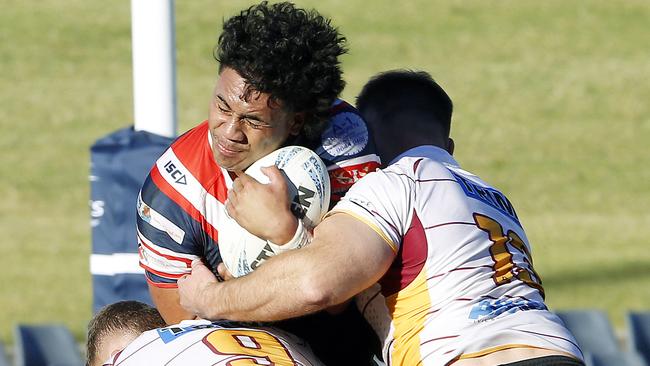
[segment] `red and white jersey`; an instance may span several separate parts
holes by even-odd
[[[379,234],[397,255],[390,268],[380,281],[382,297],[366,293],[362,306],[369,314],[368,320],[384,340],[384,356],[388,365],[446,365],[454,360],[478,357],[500,350],[517,347],[531,347],[562,351],[583,358],[574,338],[558,317],[547,309],[540,278],[533,268],[530,245],[514,208],[504,194],[490,186],[475,175],[460,168],[457,162],[445,150],[432,146],[423,146],[409,150],[400,156],[387,168],[369,174],[354,185],[332,211],[347,213],[363,221]]]
[[[211,135],[206,121],[179,137],[155,163],[140,192],[137,205],[137,232],[141,267],[145,269],[147,280],[156,287],[176,287],[176,279],[191,272],[191,261],[202,257],[215,274],[221,259],[218,247],[219,231],[226,217],[225,204],[228,189],[232,186],[232,179],[228,172],[216,164],[211,147]],[[333,200],[337,200],[358,179],[379,166],[379,159],[375,152],[374,144],[364,121],[354,107],[339,99],[332,107],[329,123],[316,146],[307,146],[317,152],[328,168],[331,182]]]
[[[295,336],[277,329],[265,327],[255,328],[244,327],[229,322],[213,323],[203,320],[182,322],[177,325],[146,331],[129,344],[126,348],[106,362],[103,366],[156,365],[182,366],[189,365],[204,366],[213,365],[230,365],[247,364],[289,366],[313,366],[322,365],[316,358],[306,344]]]

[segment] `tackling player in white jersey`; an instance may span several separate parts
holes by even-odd
[[[316,229],[311,244],[301,249],[274,257],[248,276],[217,284],[204,266],[197,266],[191,276],[180,281],[181,304],[204,317],[240,320],[273,320],[296,316],[342,302],[378,282],[381,287],[381,302],[372,301],[374,327],[383,339],[383,357],[388,365],[453,365],[568,366],[583,365],[583,356],[574,338],[558,317],[547,309],[540,277],[533,268],[530,245],[514,208],[505,195],[473,174],[463,170],[451,155],[455,146],[449,136],[452,102],[442,88],[424,72],[393,71],[377,76],[365,86],[358,100],[359,108],[376,136],[377,148],[382,161],[391,162],[385,169],[369,174],[353,186]],[[232,188],[238,205],[259,204],[260,200],[279,199],[259,189],[250,190],[256,183],[245,178]],[[237,213],[247,214],[248,222],[256,222],[250,216],[256,213],[239,207]],[[271,185],[284,183],[278,176],[271,179]]]
[[[174,365],[194,365],[198,366],[248,364],[290,366],[317,366],[321,365],[305,342],[290,334],[274,328],[266,327],[252,328],[229,322],[211,322],[204,320],[189,320],[173,326],[164,326],[164,322],[156,309],[145,304],[134,301],[123,301],[106,306],[94,317],[89,326],[87,350],[87,366]]]

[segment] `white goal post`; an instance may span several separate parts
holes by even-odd
[[[175,137],[177,122],[176,91],[175,54],[174,0],[131,0],[132,46],[133,68],[134,126],[136,131],[145,131],[168,137]]]

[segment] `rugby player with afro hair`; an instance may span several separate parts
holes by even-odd
[[[208,119],[177,139],[155,164],[141,189],[137,219],[140,265],[144,268],[153,302],[169,325],[197,315],[182,308],[179,299],[179,288],[193,269],[187,264],[200,260],[216,277],[222,261],[217,237],[226,217],[226,192],[231,189],[239,174],[260,158],[283,146],[300,145],[316,151],[326,164],[332,183],[332,197],[340,197],[361,176],[379,166],[379,159],[374,150],[374,143],[363,120],[354,107],[337,98],[344,88],[340,58],[346,51],[346,40],[326,17],[313,10],[300,9],[290,2],[271,4],[265,1],[246,9],[225,20],[213,54],[219,64],[218,75],[210,101]],[[336,315],[324,313],[288,321],[282,325],[284,329],[306,339],[320,358],[328,364],[364,364],[369,359],[368,352],[379,342],[354,306],[341,306]],[[284,235],[267,239],[277,244],[287,243],[300,225],[288,206],[273,206],[267,218]],[[282,175],[275,171],[275,180]]]

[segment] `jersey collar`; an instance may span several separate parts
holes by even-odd
[[[445,150],[439,147],[431,145],[423,145],[408,150],[403,153],[391,161],[390,164],[392,164],[404,157],[426,157],[438,162],[453,166],[459,167],[458,162]]]

